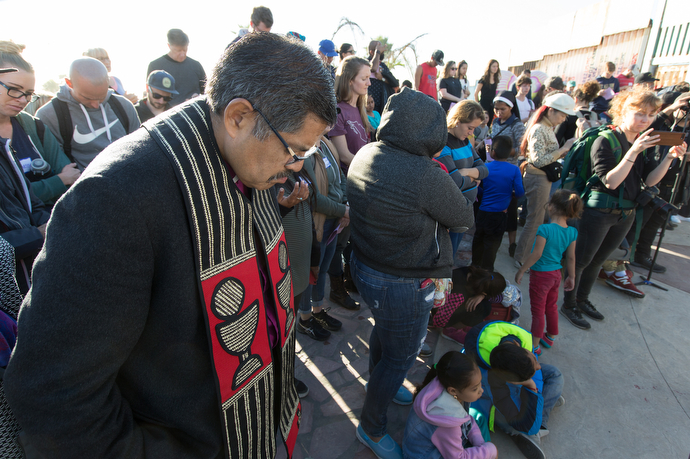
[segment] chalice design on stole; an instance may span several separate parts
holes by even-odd
[[[245,289],[241,281],[235,278],[228,278],[223,280],[217,285],[212,298],[212,309],[215,316],[224,321],[216,326],[216,331],[219,342],[225,351],[238,357],[240,362],[233,378],[232,389],[235,390],[248,380],[258,370],[263,366],[262,358],[257,354],[251,354],[251,345],[255,337],[259,319],[259,300],[255,301],[240,313],[240,309],[244,303]]]

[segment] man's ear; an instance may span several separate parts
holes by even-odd
[[[254,110],[251,104],[245,99],[238,98],[231,101],[227,106],[224,112],[223,122],[227,133],[231,138],[235,139],[243,135],[250,134],[255,125],[255,119]]]
[[[65,82],[70,89],[73,89],[73,85],[70,79],[66,77],[65,78],[64,77],[65,81]]]

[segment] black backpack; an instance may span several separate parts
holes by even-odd
[[[69,107],[67,103],[54,97],[51,102],[56,113],[59,126],[60,135],[63,141],[63,150],[71,162],[75,162],[72,154],[71,156],[73,131],[74,127],[69,110]],[[125,129],[126,134],[130,134],[129,123],[129,119],[120,101],[113,94],[106,103],[110,105],[119,120]]]

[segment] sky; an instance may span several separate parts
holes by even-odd
[[[140,95],[144,92],[147,64],[167,52],[166,33],[169,28],[180,28],[190,36],[188,56],[200,61],[209,75],[224,49],[241,27],[247,27],[253,4],[245,2],[208,0],[158,2],[119,0],[111,3],[79,0],[60,2],[52,0],[0,0],[0,14],[5,20],[0,32],[0,39],[27,45],[23,55],[35,68],[37,80],[36,90],[40,90],[44,82],[66,74],[70,63],[88,48],[101,47],[108,51],[112,62],[112,74],[119,77],[128,91]],[[394,46],[400,46],[425,33],[416,43],[419,64],[426,61],[435,49],[444,50],[446,60],[467,60],[470,84],[479,79],[490,59],[498,59],[503,70],[508,67],[511,47],[526,46],[538,49],[547,40],[552,43],[562,37],[540,35],[541,22],[575,13],[576,9],[595,4],[600,0],[529,0],[525,2],[502,0],[479,2],[438,1],[429,3],[379,2],[352,0],[345,2],[323,2],[308,0],[299,2],[267,1],[262,4],[272,10],[274,18],[273,33],[295,31],[306,36],[306,44],[316,50],[321,39],[333,39],[337,47],[344,42],[353,43],[358,55],[364,56],[366,47],[372,38],[385,35]],[[364,33],[344,27],[333,37],[341,19],[345,17],[359,25]],[[391,69],[399,80],[412,79],[406,68]],[[13,13],[19,15],[13,20],[8,19]]]

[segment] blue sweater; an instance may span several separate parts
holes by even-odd
[[[507,209],[514,192],[516,197],[522,197],[524,193],[521,174],[518,167],[506,161],[494,161],[487,164],[489,175],[482,182],[483,194],[480,209],[487,212],[502,212]]]

